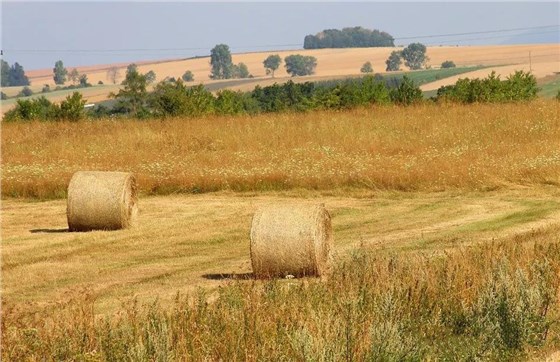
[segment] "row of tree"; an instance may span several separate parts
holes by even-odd
[[[1,66],[0,64],[1,71],[0,78],[0,82],[2,87],[16,86],[26,86],[30,84],[28,77],[25,74],[24,68],[20,64],[16,62],[10,66],[5,60],[0,60]]]
[[[348,27],[341,30],[335,29],[327,29],[315,35],[307,35],[304,39],[304,49],[340,48],[367,47],[394,47],[394,38],[388,33],[377,30],[372,30],[361,27]]]
[[[365,77],[361,79],[352,79],[336,83],[331,82],[317,83],[309,82],[298,84],[291,81],[281,85],[277,84],[265,87],[257,87],[251,92],[220,91],[215,95],[200,85],[189,87],[180,80],[175,82],[163,81],[157,84],[153,92],[147,92],[145,74],[141,74],[133,67],[129,67],[123,89],[113,96],[118,101],[112,109],[101,106],[96,107],[89,115],[95,117],[103,117],[118,115],[139,118],[194,117],[208,115],[231,115],[291,111],[305,111],[325,109],[346,109],[374,104],[394,104],[408,105],[424,101],[422,91],[405,75],[400,81],[394,78],[386,79],[379,75]],[[454,85],[440,88],[434,101],[469,103],[478,102],[509,102],[535,99],[538,90],[535,77],[531,74],[520,71],[513,74],[503,81],[493,73],[485,79],[461,79]],[[18,100],[15,108],[6,113],[4,119],[8,121],[41,120],[77,120],[86,117],[83,107],[85,102],[77,91],[59,105],[55,105],[43,97],[30,100]]]

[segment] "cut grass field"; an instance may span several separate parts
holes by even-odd
[[[259,360],[267,357],[278,360],[380,360],[540,359],[560,348],[559,312],[560,234],[560,124],[557,101],[541,100],[527,103],[495,105],[424,105],[416,107],[375,107],[350,111],[152,121],[116,120],[49,123],[34,122],[2,124],[2,360]],[[249,231],[253,212],[263,204],[291,202],[324,203],[332,215],[336,266],[334,274],[325,280],[311,278],[266,282],[252,280],[249,252]],[[67,231],[65,191],[73,172],[86,169],[133,171],[138,175],[141,193],[138,226],[130,230],[71,233]]]

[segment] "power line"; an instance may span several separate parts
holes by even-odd
[[[123,54],[127,53],[148,52],[177,52],[203,50],[208,50],[210,47],[183,47],[179,48],[140,48],[118,49],[9,49],[3,49],[3,51],[17,53],[95,53],[99,54],[104,53],[119,53]],[[485,34],[491,34],[527,30],[543,29],[556,27],[560,27],[560,25],[547,25],[543,26],[516,28],[471,32],[427,35],[400,37],[395,37],[394,40],[404,40],[428,38],[435,38]],[[265,48],[284,47],[299,47],[302,43],[294,43],[290,44],[279,44],[257,45],[244,45],[232,46],[231,49]],[[461,41],[478,40],[507,37],[512,35],[502,35],[504,36],[473,38],[467,39],[447,40],[441,42],[443,43],[449,43]],[[550,31],[528,34],[515,34],[518,35],[533,35],[557,32],[558,31]]]
[[[516,31],[526,30],[541,29],[555,27],[560,27],[557,23],[556,25],[539,26],[535,27],[515,28],[495,30],[460,33],[441,34],[433,35],[414,36],[402,37],[397,37],[393,39],[398,40],[403,40],[423,38],[433,38],[440,37],[459,36],[470,35],[481,34],[485,34]]]

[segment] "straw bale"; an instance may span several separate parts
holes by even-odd
[[[137,212],[137,187],[135,178],[132,173],[120,172],[78,171],[73,176],[68,186],[67,209],[67,218],[70,231],[113,230],[128,228],[134,224]]]
[[[323,204],[317,205],[293,204],[289,205],[272,205],[259,209],[253,217],[250,235],[250,249],[253,272],[256,277],[285,277],[290,275],[297,276],[320,276],[327,272],[330,263],[333,238],[330,215]]]

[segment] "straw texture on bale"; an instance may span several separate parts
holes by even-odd
[[[80,171],[74,174],[68,186],[67,209],[67,218],[70,231],[113,230],[127,228],[133,225],[137,212],[137,187],[135,178],[132,173],[120,172]]]
[[[330,262],[333,239],[330,215],[323,205],[273,205],[259,209],[253,217],[250,235],[250,249],[253,272],[256,277],[284,277],[288,275],[299,276],[320,276],[327,272]]]

